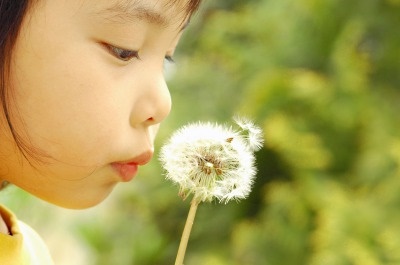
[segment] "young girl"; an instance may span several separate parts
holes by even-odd
[[[201,0],[0,0],[0,163],[0,182],[1,188],[11,183],[42,199],[63,207],[74,208],[85,208],[93,206],[105,199],[117,183],[130,181],[136,174],[138,166],[148,163],[153,154],[153,143],[159,123],[168,115],[171,105],[170,97],[163,75],[163,63],[170,61],[183,30]],[[52,264],[48,251],[36,233],[28,226],[20,221],[5,207],[0,206],[0,264]]]

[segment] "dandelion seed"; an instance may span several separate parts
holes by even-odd
[[[255,151],[259,150],[262,147],[263,143],[263,137],[261,128],[257,126],[250,120],[246,118],[238,116],[234,116],[234,120],[238,126],[242,129],[242,133],[244,134],[245,139],[247,139],[249,145],[252,150]]]

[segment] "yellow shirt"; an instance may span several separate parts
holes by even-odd
[[[15,215],[6,208],[0,205],[0,214],[4,220],[9,230],[10,235],[0,233],[0,264],[5,265],[52,265],[54,264],[47,248],[40,236],[30,227],[16,218]]]

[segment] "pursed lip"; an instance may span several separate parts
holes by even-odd
[[[122,181],[127,182],[131,180],[136,176],[138,169],[139,166],[147,164],[151,159],[153,155],[153,152],[149,151],[145,152],[138,156],[132,159],[124,161],[120,161],[112,163],[111,165],[114,169],[119,175],[122,180]]]

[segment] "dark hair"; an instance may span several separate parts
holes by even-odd
[[[3,110],[2,114],[6,120],[12,135],[18,147],[24,156],[31,155],[35,152],[25,143],[15,129],[11,121],[10,102],[12,95],[11,91],[6,89],[6,85],[9,78],[9,68],[11,60],[11,52],[15,44],[23,19],[27,11],[31,1],[25,0],[0,0],[0,78],[0,100]]]
[[[9,79],[10,65],[12,55],[12,51],[15,45],[21,26],[24,16],[35,0],[0,0],[0,102],[2,106],[2,114],[0,110],[0,115],[4,115],[6,121],[9,129],[17,146],[25,158],[30,162],[32,161],[28,158],[35,158],[36,161],[42,155],[40,151],[29,145],[17,131],[13,125],[12,120],[12,115],[10,105],[13,95],[11,89],[7,88],[6,86]],[[190,16],[197,10],[201,0],[189,0],[185,7],[187,16]]]

